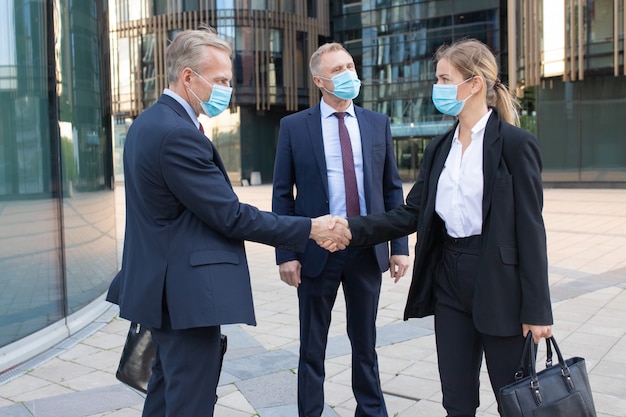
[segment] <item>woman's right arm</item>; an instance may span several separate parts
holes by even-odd
[[[395,239],[400,237],[409,235],[417,230],[418,216],[421,197],[421,192],[424,179],[421,171],[418,180],[413,186],[408,195],[405,204],[395,209],[382,213],[352,217],[348,219],[350,230],[352,234],[352,239],[349,246],[370,246]]]

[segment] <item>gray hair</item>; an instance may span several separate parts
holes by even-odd
[[[171,83],[177,81],[182,70],[187,67],[200,72],[203,68],[199,68],[199,64],[206,55],[206,47],[214,47],[226,52],[232,57],[232,47],[227,41],[219,37],[213,28],[207,26],[203,26],[199,29],[195,30],[186,30],[177,34],[166,50],[166,60],[168,81]]]
[[[328,52],[337,51],[343,51],[349,54],[349,53],[341,44],[337,43],[327,43],[320,46],[312,55],[309,62],[309,67],[310,71],[313,76],[318,75],[322,55]]]

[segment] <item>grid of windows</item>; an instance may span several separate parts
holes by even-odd
[[[407,1],[377,0],[363,1],[337,0],[331,9],[335,40],[344,44],[353,56],[363,83],[362,92],[357,101],[364,107],[390,116],[396,148],[398,164],[402,177],[408,180],[415,179],[423,150],[428,140],[448,129],[454,119],[443,115],[434,108],[431,99],[432,85],[435,81],[435,67],[432,59],[437,48],[443,44],[467,37],[479,39],[491,47],[495,51],[499,51],[501,42],[500,1],[440,1]],[[501,70],[506,69],[506,62],[500,62]]]

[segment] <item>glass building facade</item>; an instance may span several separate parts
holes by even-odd
[[[305,0],[111,0],[111,19],[112,103],[115,119],[114,134],[116,178],[123,179],[121,158],[126,131],[136,116],[156,101],[167,84],[165,72],[165,50],[168,42],[181,30],[198,28],[202,24],[210,25],[233,45],[233,96],[230,110],[214,118],[200,117],[207,135],[215,144],[221,154],[232,181],[250,180],[254,174],[264,182],[271,182],[279,121],[283,116],[317,102],[318,96],[308,73],[308,57],[330,33],[328,3]]]
[[[72,334],[104,305],[103,296],[118,267],[115,180],[123,180],[121,157],[126,131],[136,116],[156,101],[166,84],[164,52],[168,42],[181,30],[209,23],[234,45],[234,94],[230,110],[215,118],[202,120],[207,135],[217,145],[233,182],[256,177],[270,183],[280,117],[319,103],[319,92],[310,80],[308,57],[322,42],[339,41],[353,54],[363,85],[356,104],[389,115],[402,179],[412,182],[417,176],[424,148],[430,139],[448,129],[455,119],[437,113],[430,100],[436,71],[431,58],[439,45],[466,37],[477,37],[493,49],[499,62],[502,80],[515,91],[523,103],[522,126],[538,134],[543,153],[545,183],[575,185],[626,186],[626,83],[625,48],[626,9],[624,0],[335,0],[326,2],[299,0],[6,0],[0,3],[0,267],[0,372]]]
[[[180,29],[197,27],[200,22],[212,25],[235,46],[234,69],[234,96],[230,113],[202,121],[223,156],[234,183],[257,171],[265,182],[271,182],[279,118],[317,103],[320,95],[310,79],[307,66],[309,54],[325,41],[340,41],[354,56],[363,85],[357,104],[390,116],[398,165],[403,180],[412,181],[417,178],[424,148],[431,138],[446,131],[455,120],[436,111],[431,101],[432,85],[435,81],[434,53],[440,45],[468,37],[480,39],[492,49],[499,63],[501,80],[515,91],[522,104],[522,126],[538,135],[543,150],[545,183],[626,185],[624,36],[625,16],[624,0],[333,0],[329,2],[266,0],[115,0],[116,10],[112,18],[113,101],[116,174],[121,180],[121,152],[126,130],[138,113],[155,101],[165,85],[163,55],[165,44]]]
[[[357,101],[364,107],[390,116],[399,171],[404,180],[411,181],[417,178],[424,148],[433,137],[446,131],[454,123],[454,118],[442,115],[434,108],[431,98],[432,85],[436,82],[433,56],[438,47],[445,43],[468,37],[479,39],[497,53],[502,74],[500,78],[506,81],[506,54],[503,47],[506,43],[506,1],[492,0],[473,1],[459,0],[371,0],[367,1],[337,0],[332,2],[331,17],[334,40],[344,44],[353,56],[363,82],[362,92]]]
[[[557,186],[626,186],[626,69],[624,65],[626,9],[624,0],[372,0],[366,1],[336,0],[331,3],[332,39],[344,44],[354,56],[363,82],[362,93],[357,100],[362,106],[388,115],[391,120],[398,164],[403,180],[416,180],[424,148],[431,138],[444,132],[455,120],[437,113],[431,102],[431,88],[436,76],[432,58],[439,45],[467,37],[477,38],[487,44],[497,56],[501,79],[516,93],[522,105],[521,126],[539,136],[543,155],[543,179],[546,184]]]
[[[107,1],[37,0],[5,0],[0,3],[0,146],[0,326],[0,371],[20,360],[19,354],[32,355],[38,352],[15,348],[14,342],[31,338],[46,339],[34,349],[44,349],[75,331],[69,323],[72,316],[102,297],[117,269],[117,255],[113,184],[109,84]],[[54,327],[57,336],[43,337],[40,332]]]
[[[518,91],[532,91],[525,97],[534,97],[527,109],[535,120],[537,134],[541,143],[544,161],[544,181],[555,185],[574,186],[602,185],[624,187],[626,183],[626,68],[624,64],[626,14],[625,1],[609,0],[512,0],[513,5],[510,22],[522,36],[509,39],[512,64],[515,68],[514,85]]]

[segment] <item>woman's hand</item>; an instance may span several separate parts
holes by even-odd
[[[523,324],[522,326],[523,336],[526,337],[528,331],[531,331],[533,336],[534,342],[536,344],[540,343],[541,338],[548,338],[552,336],[552,325],[539,325]]]

